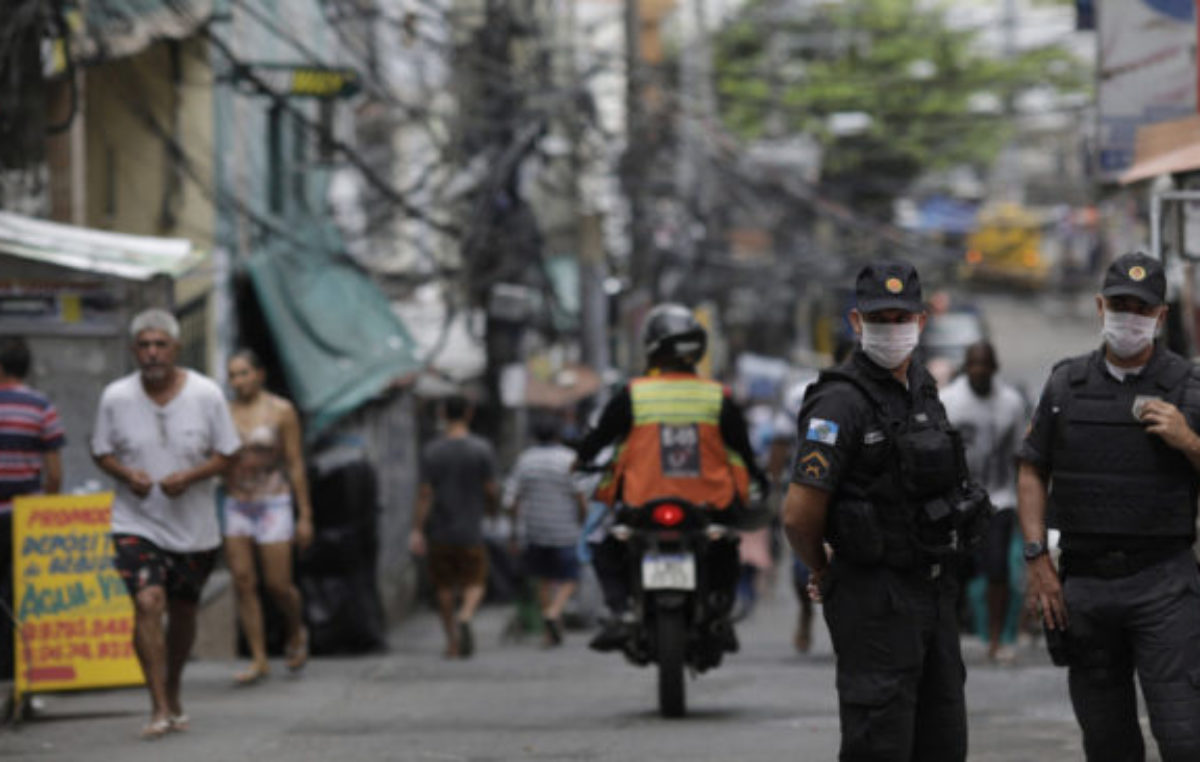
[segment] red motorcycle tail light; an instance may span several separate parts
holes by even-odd
[[[660,504],[653,509],[652,516],[652,520],[657,524],[668,527],[680,524],[683,520],[685,515],[683,510],[680,506],[672,504]]]

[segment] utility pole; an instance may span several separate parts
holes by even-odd
[[[653,277],[654,271],[652,239],[647,228],[646,189],[649,155],[646,144],[646,121],[644,95],[644,77],[641,56],[641,10],[639,0],[624,0],[626,87],[626,143],[622,169],[622,182],[629,205],[630,246],[630,276],[634,290],[654,291]]]
[[[784,137],[787,131],[787,120],[783,106],[785,87],[783,72],[787,59],[786,40],[783,32],[784,4],[785,0],[775,0],[764,7],[764,11],[773,23],[769,24],[766,46],[771,75],[769,81],[770,95],[768,103],[769,110],[764,123],[765,133],[768,138],[777,139]]]
[[[1001,156],[999,172],[1001,176],[1000,193],[1008,202],[1021,203],[1024,199],[1024,192],[1020,162],[1019,135],[1015,134],[1008,142]],[[1011,62],[1017,56],[1018,0],[1004,0],[1003,37],[1004,57]],[[1009,91],[1005,96],[1005,114],[1015,132],[1019,130],[1019,118],[1016,111],[1015,93]]]
[[[580,273],[580,334],[583,363],[601,373],[611,365],[608,334],[608,299],[603,285],[607,275],[602,216],[587,208],[580,188],[586,169],[584,150],[584,127],[578,102],[584,97],[584,84],[580,81],[577,63],[579,37],[576,0],[565,0],[566,32],[560,48],[566,57],[563,86],[573,93],[566,115],[566,125],[571,145],[571,176],[569,186],[572,199],[571,207],[574,215],[575,241]]]
[[[708,215],[713,209],[707,146],[707,129],[716,120],[716,107],[712,71],[713,67],[711,35],[707,17],[707,0],[691,0],[695,27],[695,35],[692,47],[694,60],[693,67],[695,90],[695,113],[691,123],[691,147],[696,175],[695,192],[695,207],[701,217],[701,223],[708,226]]]
[[[684,0],[690,7],[690,26],[684,29],[683,51],[680,58],[681,105],[678,109],[676,118],[679,144],[676,157],[676,197],[682,206],[679,217],[681,228],[677,233],[677,253],[686,261],[694,261],[699,247],[711,224],[710,214],[713,208],[705,126],[715,119],[715,97],[712,91],[712,73],[711,50],[705,0]],[[697,230],[705,231],[698,239]]]

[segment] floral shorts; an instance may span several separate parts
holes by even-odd
[[[115,551],[114,567],[123,580],[131,596],[135,596],[145,588],[159,586],[165,589],[168,599],[198,602],[207,579],[214,567],[217,556],[217,549],[194,552],[175,552],[162,549],[147,539],[134,535],[114,533],[112,537]]]

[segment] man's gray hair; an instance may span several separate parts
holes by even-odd
[[[180,327],[178,321],[169,311],[153,308],[142,311],[133,318],[130,325],[130,336],[135,342],[140,333],[149,330],[161,331],[167,334],[174,340],[178,340],[180,336]]]

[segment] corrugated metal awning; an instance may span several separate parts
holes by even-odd
[[[129,235],[52,222],[7,212],[0,212],[0,253],[77,270],[112,275],[131,280],[144,281],[158,275],[177,277],[191,271],[205,261],[207,253],[196,248],[189,239]]]

